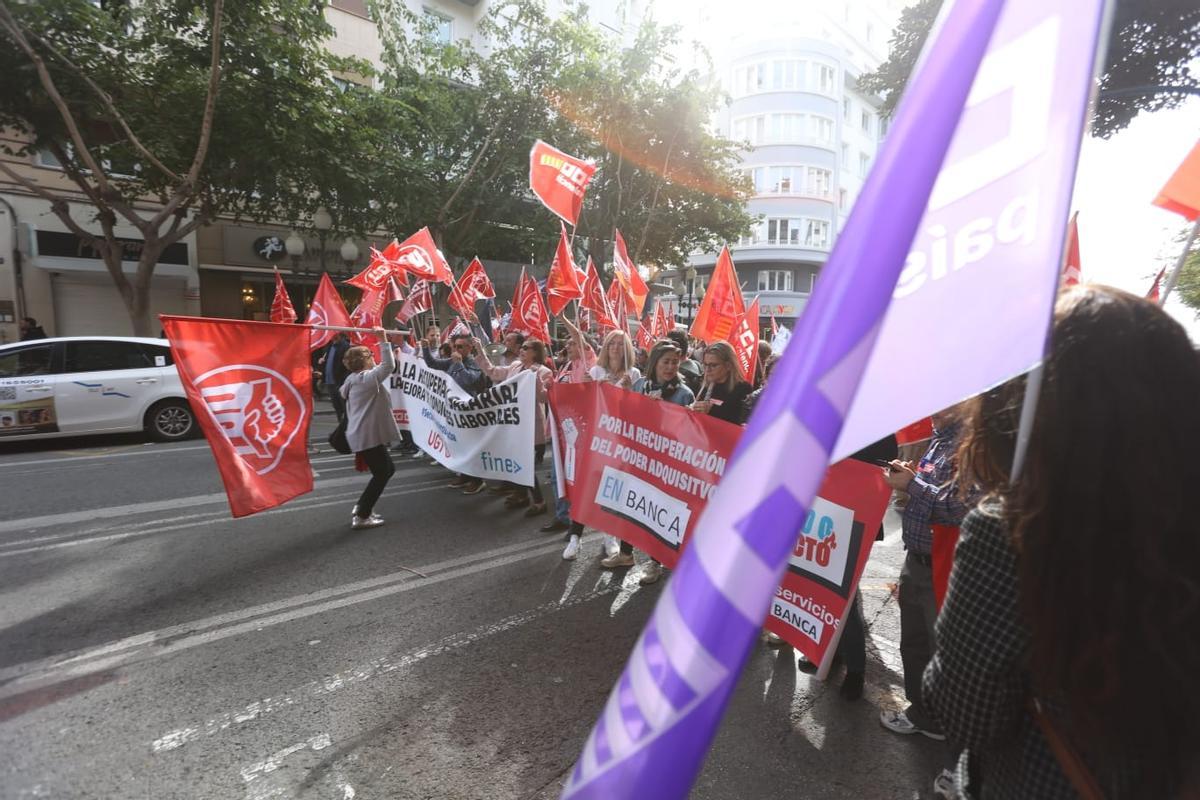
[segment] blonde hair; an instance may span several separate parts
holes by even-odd
[[[727,390],[732,390],[741,379],[740,372],[736,360],[735,352],[729,343],[722,341],[718,341],[707,346],[704,351],[705,355],[712,354],[716,356],[729,367],[729,376],[724,384]]]
[[[620,330],[614,330],[605,337],[596,364],[610,373],[629,372],[635,365],[635,359],[633,346],[628,333]],[[623,339],[623,364],[619,369],[611,364],[612,360],[609,353],[609,344],[617,338]]]
[[[343,363],[346,368],[352,372],[358,372],[367,368],[368,361],[374,357],[369,348],[364,346],[355,346],[348,349],[343,357]]]

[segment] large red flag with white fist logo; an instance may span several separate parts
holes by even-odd
[[[572,225],[576,225],[583,203],[586,188],[597,168],[594,163],[573,157],[538,139],[531,150],[529,178],[531,189],[547,208]]]
[[[313,477],[307,454],[307,442],[311,413],[311,368],[306,327],[300,325],[162,316],[162,323],[189,402],[214,454],[234,518],[249,515],[277,506],[313,489]]]

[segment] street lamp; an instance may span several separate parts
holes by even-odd
[[[681,301],[681,305],[686,306],[688,315],[687,324],[689,329],[693,321],[693,317],[697,302],[697,297],[695,291],[695,285],[697,273],[694,267],[689,266],[681,275],[680,285]],[[683,292],[686,287],[686,294]]]
[[[349,237],[346,237],[340,248],[340,255],[345,265],[347,273],[351,272],[353,267],[359,256],[359,249],[355,242]]]
[[[322,205],[317,208],[312,216],[312,221],[313,227],[317,230],[320,247],[319,265],[321,273],[326,271],[326,261],[325,244],[327,235],[333,225],[333,220],[326,208]]]
[[[284,242],[285,249],[291,260],[293,273],[298,273],[299,269],[300,261],[305,252],[305,245],[304,241],[294,229]]]

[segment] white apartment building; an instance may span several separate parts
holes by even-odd
[[[720,134],[749,144],[742,154],[744,169],[754,188],[747,208],[759,221],[748,235],[729,243],[747,304],[759,297],[762,327],[769,325],[770,316],[791,327],[802,310],[861,186],[887,128],[878,113],[878,99],[857,90],[857,77],[875,68],[885,58],[887,41],[901,5],[897,0],[859,0],[831,2],[808,0],[786,3],[750,0],[736,4],[713,2],[701,16],[703,30],[722,32],[720,41],[709,40],[720,79],[731,100],[714,122]],[[716,252],[693,255],[689,269],[672,276],[681,289],[680,306],[679,320],[689,322],[716,260]]]

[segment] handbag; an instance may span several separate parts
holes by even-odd
[[[352,453],[346,434],[347,430],[347,418],[343,418],[336,427],[330,434],[328,438],[328,444],[337,452],[341,454],[347,455]]]

